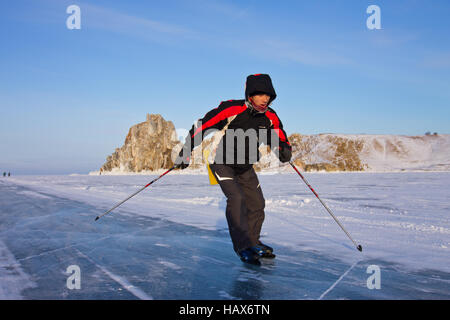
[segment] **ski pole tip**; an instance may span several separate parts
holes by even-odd
[[[99,217],[98,215],[95,219],[96,222],[99,218]]]
[[[357,248],[361,253],[362,251],[362,246],[360,245],[358,245]]]

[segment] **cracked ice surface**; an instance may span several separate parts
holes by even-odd
[[[266,218],[262,232],[262,240],[275,248],[277,257],[274,261],[263,261],[261,268],[243,265],[232,250],[224,214],[225,200],[218,186],[210,186],[206,175],[170,174],[95,223],[93,219],[152,180],[154,176],[19,176],[0,179],[0,298],[7,299],[326,299],[450,299],[450,217],[450,173],[357,173],[307,174],[308,180],[357,242],[363,245],[363,253],[359,252],[296,174],[259,175],[266,202]],[[381,268],[381,290],[369,290],[366,285],[368,266],[374,264]],[[67,289],[67,268],[71,265],[79,265],[81,272],[81,290]]]

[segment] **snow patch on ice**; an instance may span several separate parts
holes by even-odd
[[[168,268],[174,270],[180,270],[183,268],[173,263],[160,258],[159,260],[158,258],[158,263],[159,263]]]
[[[26,289],[36,287],[36,284],[32,281],[30,276],[23,271],[20,264],[6,246],[4,242],[0,241],[0,300],[12,300],[23,299],[21,292]]]
[[[16,193],[21,194],[33,197],[44,199],[51,199],[51,198],[47,196],[37,192],[27,190],[23,190]]]
[[[167,244],[157,243],[154,245],[162,247],[168,247],[166,248],[170,247],[171,247],[171,246]]]
[[[219,290],[219,296],[226,300],[236,300],[237,298],[231,295],[225,291],[221,290],[220,292]]]
[[[266,199],[266,208],[269,209],[275,209],[283,207],[302,207],[307,203],[310,201],[290,199],[289,200],[285,199],[278,199],[268,198],[270,199]]]
[[[197,205],[209,205],[218,206],[220,201],[220,199],[215,197],[193,197],[195,198],[185,199],[173,199],[170,201],[174,202],[190,204]]]

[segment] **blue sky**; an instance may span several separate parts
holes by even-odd
[[[145,120],[147,113],[157,113],[174,122],[176,128],[190,128],[192,123],[223,100],[243,98],[245,77],[254,73],[267,73],[271,75],[278,97],[273,106],[283,122],[288,133],[316,134],[323,133],[420,135],[426,132],[450,133],[450,4],[447,0],[369,1],[356,0],[342,1],[263,1],[259,0],[231,1],[207,0],[145,1],[72,1],[56,0],[30,1],[19,0],[9,2],[2,7],[0,15],[0,151],[0,171],[10,171],[14,174],[45,174],[86,173],[99,168],[116,147],[122,146],[129,127]],[[66,26],[66,8],[73,3],[81,8],[81,30],[69,30]],[[374,4],[381,8],[381,30],[370,30],[366,27],[367,7]]]

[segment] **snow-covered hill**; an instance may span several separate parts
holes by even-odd
[[[333,134],[324,134],[305,136],[295,134],[290,136],[294,149],[294,159],[298,159],[298,162],[302,161],[306,170],[311,171],[322,169],[329,171],[375,171],[379,172],[394,171],[450,171],[450,135],[431,135],[415,136],[393,135],[355,135]],[[328,164],[328,166],[323,165],[319,164]]]

